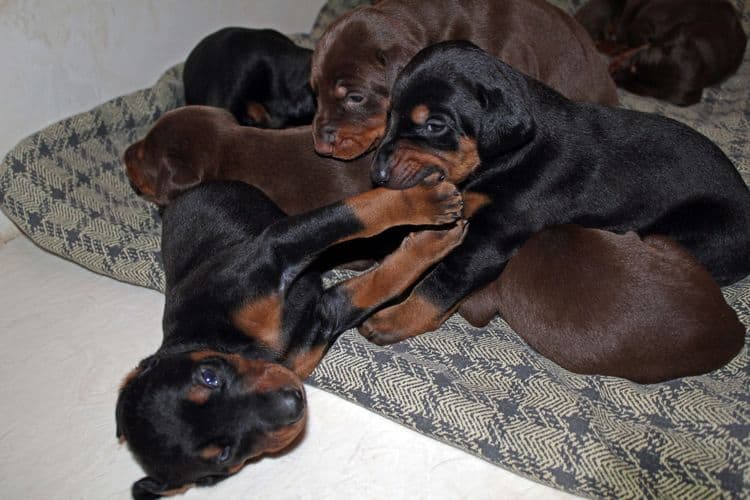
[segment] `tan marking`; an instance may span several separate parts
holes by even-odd
[[[348,90],[345,86],[341,85],[337,85],[334,89],[334,96],[338,99],[343,99],[348,94]]]
[[[164,496],[174,496],[178,495],[183,494],[191,488],[195,486],[193,483],[191,483],[184,486],[177,488],[176,488],[162,492],[159,493],[159,495]]]
[[[422,169],[429,166],[436,166],[443,171],[448,181],[457,184],[465,180],[474,169],[479,165],[480,161],[475,140],[468,137],[462,137],[459,141],[459,151],[442,151],[425,149],[406,140],[399,142],[392,156],[392,165],[391,178],[395,180],[402,179],[406,180],[412,178]]]
[[[418,125],[423,125],[427,120],[429,118],[430,112],[429,108],[425,104],[421,104],[414,107],[410,113],[410,117],[413,122]]]
[[[468,219],[472,217],[478,210],[492,202],[491,198],[485,194],[474,192],[463,192],[464,208],[464,217]]]
[[[231,315],[233,325],[249,337],[253,338],[270,348],[278,352],[283,350],[281,335],[281,300],[277,294],[273,294],[252,301],[242,306]]]
[[[287,366],[301,379],[307,378],[317,366],[320,362],[327,350],[327,345],[322,345],[320,346],[315,346],[308,350],[294,354],[291,359],[287,361]]]
[[[386,113],[381,113],[367,119],[363,125],[350,123],[343,124],[337,129],[333,146],[333,157],[340,159],[349,160],[357,158],[374,149],[379,143],[385,133],[386,125]]]
[[[382,310],[369,318],[363,326],[369,338],[374,331],[378,336],[377,344],[389,344],[404,340],[436,329],[459,307],[460,302],[453,306],[447,311],[442,311],[421,294],[413,292],[404,302]]]
[[[128,176],[138,188],[141,192],[143,196],[156,197],[156,192],[155,187],[147,181],[145,176],[139,167],[128,164],[126,164],[126,172]]]
[[[256,123],[266,125],[270,123],[270,116],[266,108],[261,104],[257,102],[252,101],[247,103],[246,112],[249,117]]]
[[[346,281],[343,285],[348,291],[351,303],[359,309],[371,309],[403,293],[418,280],[429,267],[444,257],[463,241],[465,221],[448,230],[428,230],[410,234],[402,243],[398,250],[389,255],[379,266],[368,272]]]
[[[199,456],[205,460],[214,460],[223,452],[223,448],[215,445],[210,445],[202,449]]]
[[[461,200],[457,195],[457,191],[454,185],[445,182],[441,182],[436,185],[419,184],[407,189],[399,190],[383,188],[376,188],[346,199],[344,203],[351,208],[357,218],[363,224],[363,229],[338,240],[337,243],[359,238],[365,238],[378,234],[388,228],[403,225],[428,225],[449,223],[455,221],[455,215],[460,209]]]
[[[125,377],[120,386],[119,390],[121,391],[130,383],[140,374],[142,370],[140,367],[136,367],[136,368],[130,371]]]
[[[202,405],[206,403],[210,397],[212,390],[207,387],[196,384],[193,384],[188,391],[187,398],[190,401],[198,405]]]
[[[274,391],[283,387],[295,387],[304,393],[304,388],[300,379],[295,373],[278,363],[256,359],[248,359],[236,354],[226,354],[208,350],[190,352],[190,358],[195,362],[199,362],[207,358],[222,358],[232,365],[248,391],[261,393]]]

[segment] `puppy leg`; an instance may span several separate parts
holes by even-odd
[[[384,309],[371,316],[360,328],[360,333],[374,343],[381,345],[392,343],[436,329],[458,308],[463,298],[482,287],[499,276],[514,248],[521,245],[513,245],[508,251],[500,252],[494,241],[485,239],[475,234],[472,242],[470,233],[465,242],[442,261],[421,281],[404,302]]]
[[[292,353],[289,357],[288,365],[301,377],[307,376],[318,363],[334,340],[342,332],[354,326],[382,304],[402,294],[428,270],[430,266],[441,259],[462,242],[468,226],[466,220],[461,220],[453,228],[445,230],[429,230],[413,233],[406,237],[399,248],[387,257],[373,270],[345,281],[327,290],[320,298],[316,312],[316,320],[318,337],[309,343],[315,347]]]

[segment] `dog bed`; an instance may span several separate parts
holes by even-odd
[[[615,378],[575,375],[534,353],[499,318],[480,330],[455,317],[435,332],[386,348],[371,345],[353,330],[342,336],[307,382],[361,405],[413,429],[460,448],[528,478],[586,497],[743,497],[750,488],[750,356],[747,345],[728,366],[706,375],[646,386]],[[160,220],[155,209],[134,195],[128,184],[120,160],[125,147],[143,136],[162,113],[183,104],[180,65],[168,70],[153,87],[114,99],[90,111],[65,119],[23,140],[0,164],[0,207],[37,245],[96,272],[123,281],[159,290],[165,286],[159,252]],[[661,113],[690,124],[719,144],[735,163],[746,181],[750,181],[750,50],[738,74],[717,88],[706,91],[701,104],[684,109],[622,93],[624,107]],[[330,1],[324,8],[311,34],[294,37],[299,44],[310,46],[328,21],[362,1]],[[750,325],[750,278],[723,291],[745,325]],[[750,26],[750,6],[738,0],[746,31]],[[582,2],[554,2],[572,11]]]

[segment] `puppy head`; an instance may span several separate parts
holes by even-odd
[[[138,194],[147,200],[164,207],[177,195],[205,180],[212,180],[218,171],[221,158],[221,136],[226,130],[238,124],[230,113],[221,109],[204,106],[186,106],[166,113],[158,119],[144,139],[133,144],[125,151],[123,159],[131,185]]]
[[[405,48],[403,32],[399,34],[390,21],[383,19],[374,11],[360,9],[341,18],[332,25],[319,41],[313,56],[311,75],[311,85],[317,96],[317,109],[313,124],[315,150],[320,154],[346,160],[356,158],[375,148],[384,134],[389,100],[389,91],[399,68],[403,66],[411,55]],[[367,22],[362,20],[363,12],[369,12]]]
[[[527,107],[526,82],[522,75],[469,42],[444,42],[424,49],[414,57],[399,75],[393,87],[392,104],[387,133],[376,155],[371,172],[374,183],[392,188],[403,189],[413,186],[432,174],[437,173],[456,185],[462,183],[484,162],[494,157],[514,151],[529,142],[534,137],[535,123]]]
[[[195,485],[211,485],[239,471],[248,460],[266,453],[273,453],[288,447],[304,428],[306,408],[303,384],[295,374],[279,364],[209,351],[196,351],[162,356],[155,355],[142,361],[138,368],[126,378],[118,397],[116,415],[118,438],[126,442],[148,475],[133,485],[134,498],[154,498],[174,493]]]

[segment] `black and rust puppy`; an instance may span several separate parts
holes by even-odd
[[[618,85],[634,93],[662,99],[677,105],[691,105],[701,100],[703,88],[719,83],[735,72],[742,62],[747,41],[737,12],[728,0],[591,0],[576,13],[576,18],[588,31],[597,43],[599,50],[611,56],[610,72]]]
[[[369,237],[395,225],[440,225],[456,222],[461,215],[462,198],[454,186],[443,181],[400,191],[378,188],[299,216],[286,216],[260,190],[239,182],[204,183],[176,198],[164,211],[162,249],[166,280],[163,342],[157,352],[143,360],[122,385],[116,408],[117,436],[126,441],[148,475],[133,485],[133,495],[137,500],[171,494],[191,485],[210,485],[238,471],[249,458],[281,450],[294,441],[304,427],[306,407],[302,379],[309,375],[338,335],[361,321],[377,307],[403,293],[427,268],[461,242],[467,226],[463,220],[450,229],[421,231],[409,237],[375,269],[324,290],[319,273],[312,262],[325,248],[355,238]]]
[[[315,112],[315,98],[309,83],[312,51],[295,45],[289,38],[274,30],[230,27],[218,31],[204,38],[190,53],[185,63],[183,77],[186,103],[215,106],[229,110],[241,124],[263,128],[283,128],[311,123]]]
[[[438,172],[463,190],[467,216],[473,222],[464,243],[438,264],[403,303],[379,311],[363,325],[363,333],[379,343],[392,342],[437,328],[468,294],[497,278],[508,260],[531,235],[550,225],[569,223],[621,233],[633,230],[641,236],[658,234],[670,237],[698,259],[720,285],[731,284],[750,273],[750,192],[731,162],[714,143],[690,128],[666,117],[568,100],[540,82],[527,77],[468,42],[451,42],[434,45],[417,55],[396,79],[388,131],[373,164],[373,179],[380,185],[401,189],[417,184],[424,177]]]

